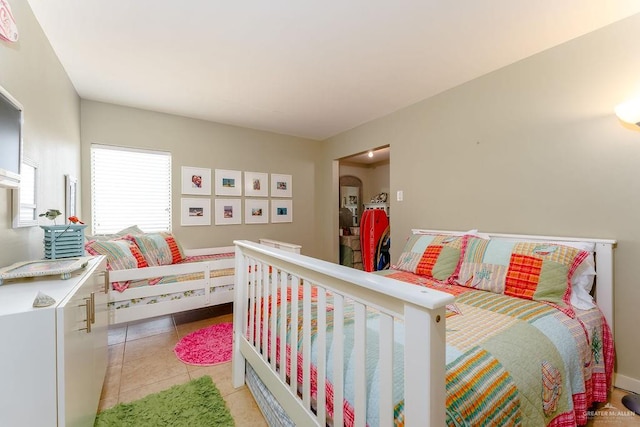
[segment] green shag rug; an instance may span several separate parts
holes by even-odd
[[[99,427],[111,426],[116,427],[154,427],[167,426],[176,427],[183,426],[187,427],[212,426],[221,427],[234,426],[234,422],[223,398],[209,376],[203,376],[188,383],[174,386],[167,390],[147,396],[139,400],[129,403],[122,403],[98,414],[94,426]]]

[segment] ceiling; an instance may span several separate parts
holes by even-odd
[[[108,1],[100,0],[27,0],[78,93],[83,98],[314,139],[322,140],[407,106],[502,67],[636,13],[640,13],[640,0],[486,0],[350,0],[346,1],[246,0],[242,1],[194,0],[181,2],[162,0]]]

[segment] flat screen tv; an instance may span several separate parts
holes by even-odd
[[[22,157],[22,136],[23,108],[4,88],[0,86],[0,187],[17,188],[20,182],[20,177]]]

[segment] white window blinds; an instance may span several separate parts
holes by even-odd
[[[151,151],[99,145],[93,144],[91,150],[91,162],[92,228],[93,234],[111,234],[133,225],[136,225],[145,232],[162,231],[171,231],[171,154],[167,152]]]

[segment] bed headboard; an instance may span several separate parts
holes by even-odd
[[[550,243],[555,242],[578,242],[593,243],[595,247],[595,255],[596,269],[595,298],[596,302],[606,319],[613,333],[614,327],[614,288],[613,265],[613,250],[617,244],[616,240],[608,239],[573,237],[567,237],[513,234],[477,232],[477,230],[467,231],[453,231],[421,229],[412,229],[412,234],[434,234],[432,233],[459,235],[468,234],[489,237],[496,237],[527,241],[537,241]]]

